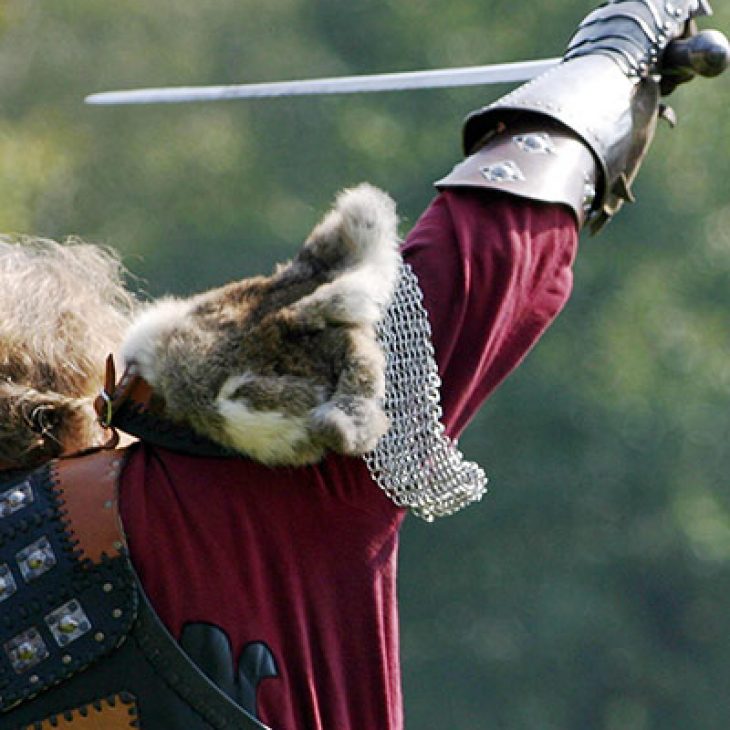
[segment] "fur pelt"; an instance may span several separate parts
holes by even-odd
[[[394,203],[386,194],[367,184],[340,193],[333,208],[315,228],[296,257],[269,276],[242,280],[185,300],[166,299],[153,304],[135,321],[121,351],[127,364],[147,380],[164,403],[166,415],[221,444],[269,465],[301,465],[318,461],[327,449],[354,456],[368,452],[387,429],[388,422],[381,405],[384,394],[384,359],[374,329],[393,295],[400,263]]]

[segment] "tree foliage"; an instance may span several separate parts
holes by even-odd
[[[486,466],[493,486],[483,505],[431,526],[409,521],[403,534],[401,584],[405,692],[409,727],[469,730],[700,730],[727,727],[730,642],[725,626],[730,583],[730,497],[725,490],[730,470],[730,371],[728,319],[730,300],[730,132],[728,79],[694,82],[670,97],[681,121],[677,130],[661,128],[637,186],[637,198],[599,238],[583,238],[572,302],[531,357],[488,403],[463,438],[463,450]],[[99,2],[88,0],[8,0],[0,6],[0,230],[56,236],[77,235],[118,248],[149,294],[188,292],[261,271],[292,254],[337,190],[365,179],[387,189],[399,202],[404,234],[433,195],[430,181],[445,173],[460,156],[459,125],[464,113],[507,91],[501,87],[333,98],[108,109],[83,107],[84,94],[105,89],[178,84],[228,83],[464,65],[558,55],[577,21],[592,7],[586,2],[379,0],[345,3],[326,0]],[[712,25],[730,28],[729,9],[719,6]]]

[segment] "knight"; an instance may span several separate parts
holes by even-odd
[[[492,391],[518,365],[561,310],[570,295],[579,232],[585,225],[598,231],[632,195],[631,186],[662,114],[661,96],[687,77],[670,64],[669,44],[694,34],[694,19],[710,12],[704,0],[613,0],[587,15],[571,38],[561,65],[468,117],[464,131],[465,159],[437,183],[438,195],[404,241],[395,288],[375,326],[384,366],[383,406],[389,428],[373,447],[361,454],[330,449],[315,463],[268,466],[186,423],[184,409],[171,419],[158,385],[149,383],[133,360],[119,381],[112,366],[96,408],[103,423],[137,437],[133,445],[66,454],[29,471],[20,464],[5,464],[0,490],[0,728],[141,728],[145,730],[223,730],[229,728],[401,730],[404,724],[400,677],[396,577],[399,531],[408,511],[429,522],[478,502],[485,493],[485,473],[460,455],[453,442]]]

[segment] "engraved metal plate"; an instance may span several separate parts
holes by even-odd
[[[50,570],[56,565],[56,558],[49,541],[46,537],[42,537],[16,554],[16,558],[23,578],[26,582],[31,582]]]
[[[91,629],[91,623],[80,604],[77,600],[71,600],[45,616],[45,621],[58,645],[64,647],[82,636]]]
[[[7,564],[0,565],[0,603],[11,597],[17,590],[17,585],[11,570]]]
[[[519,148],[528,153],[533,154],[554,154],[556,150],[553,142],[549,134],[545,133],[530,133],[528,134],[513,136],[513,141]]]
[[[508,182],[520,182],[526,179],[522,171],[514,161],[510,160],[504,160],[481,168],[480,171],[486,180],[499,183]]]
[[[0,519],[9,516],[32,503],[34,500],[33,490],[30,482],[27,480],[0,494]]]
[[[7,641],[4,646],[5,651],[15,672],[21,674],[39,663],[49,656],[48,650],[41,636],[35,628],[32,628]]]

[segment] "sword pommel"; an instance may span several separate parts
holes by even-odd
[[[726,36],[718,30],[705,30],[694,35],[687,39],[682,39],[671,42],[667,48],[663,58],[662,73],[682,76],[696,74],[705,77],[711,77],[718,76],[727,68],[730,57],[730,44]]]

